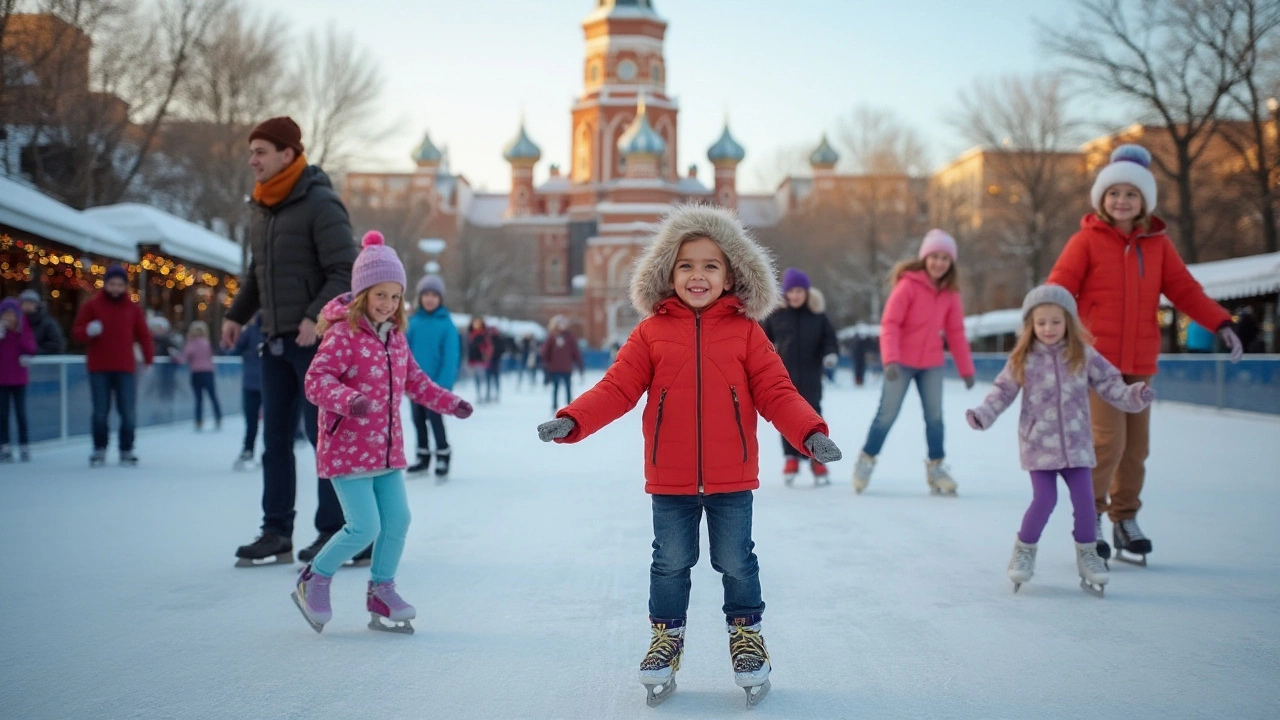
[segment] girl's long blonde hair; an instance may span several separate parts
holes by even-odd
[[[369,288],[356,295],[348,307],[346,319],[349,326],[353,331],[358,329],[361,318],[367,317],[368,298]],[[396,329],[403,333],[407,327],[407,318],[402,297],[401,302],[397,303],[395,313],[391,319]],[[331,326],[328,320],[322,316],[317,324],[317,335],[323,335]]]
[[[925,258],[903,260],[893,268],[890,274],[889,287],[893,288],[905,273],[915,271],[927,271]],[[936,284],[940,289],[947,290],[959,291],[959,283],[957,263],[952,259],[949,269]]]
[[[1044,303],[1036,306],[1027,313],[1016,344],[1009,356],[1009,365],[1015,381],[1019,386],[1024,385],[1027,357],[1035,341],[1033,317],[1035,308],[1045,305],[1052,305],[1061,308],[1065,317],[1068,370],[1073,374],[1078,374],[1084,371],[1087,358],[1086,346],[1091,340],[1089,333],[1079,322],[1075,315],[1053,303]]]
[[[205,321],[197,320],[191,323],[188,328],[187,333],[187,338],[209,338],[209,329],[208,325]]]

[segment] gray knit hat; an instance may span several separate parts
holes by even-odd
[[[416,289],[416,297],[420,298],[422,294],[429,291],[438,294],[443,301],[445,294],[445,285],[443,279],[437,275],[425,275],[418,283]]]
[[[1069,291],[1059,285],[1045,284],[1035,288],[1027,294],[1022,305],[1022,317],[1024,322],[1035,307],[1044,304],[1053,304],[1062,307],[1068,314],[1078,319],[1076,301]]]
[[[20,302],[25,302],[29,301],[40,305],[42,301],[40,294],[36,290],[28,288],[22,291],[18,296]]]

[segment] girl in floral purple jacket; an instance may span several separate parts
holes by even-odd
[[[1087,343],[1087,338],[1079,322],[1074,298],[1061,286],[1045,285],[1032,289],[1022,305],[1024,323],[1019,340],[983,404],[965,414],[970,427],[985,431],[1024,389],[1019,426],[1019,442],[1022,467],[1031,473],[1033,501],[1025,513],[1007,572],[1016,591],[1033,576],[1037,543],[1057,500],[1056,477],[1061,474],[1069,489],[1074,511],[1074,536],[1082,587],[1100,596],[1109,578],[1106,567],[1096,550],[1096,533],[1091,469],[1095,464],[1088,394],[1091,387],[1103,400],[1126,412],[1139,412],[1151,403],[1155,393],[1146,383],[1125,384],[1119,371]]]

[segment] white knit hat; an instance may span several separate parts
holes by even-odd
[[[1157,188],[1155,178],[1149,169],[1151,161],[1151,155],[1144,147],[1134,144],[1123,144],[1114,149],[1110,157],[1110,163],[1099,172],[1091,191],[1091,202],[1095,210],[1101,211],[1103,196],[1108,188],[1121,183],[1127,183],[1136,187],[1143,196],[1145,212],[1149,215],[1155,212],[1157,197]]]
[[[1050,284],[1045,284],[1035,288],[1027,294],[1022,305],[1022,316],[1025,321],[1035,307],[1045,304],[1051,304],[1061,306],[1070,316],[1077,317],[1077,304],[1073,296],[1062,286]]]

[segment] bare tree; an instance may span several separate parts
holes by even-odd
[[[773,192],[786,178],[806,175],[809,170],[808,157],[812,150],[810,145],[791,145],[785,147],[775,148],[767,158],[756,164],[754,172],[754,180],[761,189],[767,192]]]
[[[959,93],[958,110],[949,120],[965,140],[984,149],[984,170],[994,191],[981,209],[982,233],[991,235],[994,242],[990,259],[997,262],[1010,257],[1024,275],[1023,292],[1028,291],[1046,277],[1057,249],[1073,231],[1087,191],[1083,156],[1067,149],[1080,141],[1082,123],[1067,114],[1068,97],[1060,74],[1038,74],[1024,77],[1009,76],[997,81],[977,80],[971,89]]]
[[[1177,211],[1178,241],[1188,262],[1197,260],[1196,221],[1192,173],[1215,130],[1220,106],[1239,77],[1230,62],[1197,38],[1192,28],[1203,27],[1214,34],[1236,23],[1221,16],[1234,17],[1238,10],[1220,7],[1218,0],[1191,0],[1168,3],[1161,0],[1075,0],[1080,16],[1075,28],[1064,32],[1059,28],[1041,28],[1046,45],[1068,63],[1069,71],[1100,91],[1131,103],[1161,127],[1172,147],[1172,159],[1159,152],[1152,152],[1157,169],[1176,184],[1178,193]]]
[[[329,25],[323,33],[313,32],[304,39],[297,60],[295,87],[300,89],[299,103],[301,122],[311,158],[315,163],[339,168],[344,167],[357,156],[360,146],[377,137],[383,129],[372,126],[375,121],[384,83],[382,71],[371,55],[357,45],[353,34],[340,32],[334,25]]]
[[[529,317],[525,302],[534,293],[532,268],[536,266],[533,237],[510,237],[499,228],[484,228],[465,224],[454,247],[446,249],[442,261],[449,287],[459,289],[450,296],[461,300],[455,310],[466,313],[499,315],[516,318]]]

